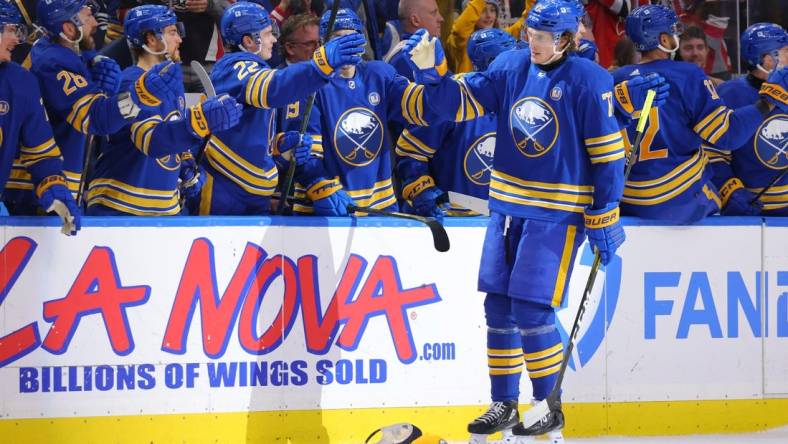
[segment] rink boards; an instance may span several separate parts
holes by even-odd
[[[449,253],[436,252],[426,227],[389,219],[249,218],[91,219],[76,238],[63,237],[51,219],[5,218],[3,227],[2,282],[0,293],[0,433],[19,442],[228,442],[361,443],[374,428],[407,420],[454,441],[465,437],[464,427],[489,401],[482,295],[474,289],[486,219],[452,219],[445,224],[452,244]],[[564,398],[569,436],[707,433],[750,431],[788,424],[788,220],[754,218],[714,218],[698,227],[664,227],[627,219],[627,239],[618,256],[599,276],[565,383]],[[564,332],[569,330],[593,258],[586,244],[578,257],[569,290],[569,306],[558,312]],[[521,400],[529,399],[530,386],[523,376]]]

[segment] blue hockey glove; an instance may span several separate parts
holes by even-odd
[[[302,135],[297,131],[287,131],[277,138],[276,146],[278,154],[277,159],[282,166],[287,168],[291,159],[295,157],[296,166],[301,168],[308,160],[310,155],[313,142],[311,135],[307,134]]]
[[[585,210],[585,226],[590,245],[600,253],[600,257],[602,264],[607,265],[613,257],[617,249],[624,241],[626,237],[622,226],[620,222],[619,207],[615,204],[610,204],[601,209],[593,209],[589,208]]]
[[[91,76],[93,80],[101,90],[109,96],[114,96],[118,91],[120,84],[120,80],[121,70],[116,61],[108,57],[98,55],[93,60],[90,68]]]
[[[313,202],[315,214],[325,216],[349,216],[348,206],[354,203],[353,199],[342,189],[342,185],[337,180],[330,180],[322,179],[308,188],[307,195]]]
[[[68,190],[65,178],[59,175],[53,175],[45,178],[40,182],[36,190],[36,194],[39,200],[39,204],[47,213],[54,212],[61,218],[62,224],[61,232],[67,236],[74,235],[81,229],[81,213],[70,191]]]
[[[335,70],[347,65],[356,65],[361,62],[361,55],[365,50],[366,41],[363,35],[359,33],[352,33],[332,39],[316,50],[313,54],[311,63],[323,78],[329,78],[333,75]]]
[[[653,89],[656,93],[652,107],[658,107],[663,105],[669,96],[670,87],[665,78],[656,73],[651,73],[644,77],[638,75],[615,85],[614,89],[615,103],[617,110],[623,115],[628,118],[635,118],[632,116],[642,109],[648,90]]]
[[[409,57],[405,57],[408,64],[413,71],[416,83],[427,85],[439,83],[442,78],[448,71],[446,59],[440,41],[435,37],[430,38],[426,29],[421,28],[412,35],[405,43],[402,50]]]
[[[242,105],[238,104],[235,99],[225,93],[221,95],[209,98],[206,101],[193,106],[187,112],[187,117],[190,123],[190,127],[194,135],[199,138],[203,138],[212,133],[224,131],[228,130],[239,123],[242,113]]]
[[[439,204],[439,199],[445,195],[443,191],[436,187],[433,187],[426,189],[413,198],[411,202],[416,214],[423,216],[435,218],[441,220],[446,214]]]
[[[197,163],[193,156],[190,152],[184,152],[181,157],[181,166],[179,174],[180,184],[180,192],[188,199],[192,199],[198,197],[205,180],[205,176],[202,172],[202,168]]]
[[[723,206],[721,214],[727,216],[739,215],[748,216],[755,216],[761,214],[763,203],[757,200],[751,204],[756,195],[745,188],[743,184],[739,179],[734,177],[726,181],[720,188],[720,195]]]
[[[784,113],[788,113],[788,67],[785,67],[778,70],[774,70],[769,76],[766,82],[763,83],[760,89],[759,94],[777,107]]]
[[[581,39],[577,49],[576,54],[581,57],[595,62],[595,57],[597,53],[597,48],[596,44],[592,41],[587,39]]]
[[[141,76],[134,82],[129,90],[132,99],[137,106],[144,109],[155,109],[163,103],[175,103],[182,89],[181,82],[180,66],[170,61],[166,61],[156,65]]]

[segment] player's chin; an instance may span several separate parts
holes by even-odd
[[[79,45],[82,50],[94,50],[96,45],[95,46],[95,41],[92,35],[85,35],[80,42]]]
[[[172,62],[179,63],[182,61],[181,56],[179,50],[177,50],[175,51],[169,55]]]
[[[4,48],[0,48],[0,63],[10,62],[11,58],[11,51],[8,50]]]

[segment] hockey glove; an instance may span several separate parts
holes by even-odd
[[[235,99],[225,93],[221,95],[209,98],[206,101],[193,106],[187,111],[187,118],[190,123],[190,127],[194,136],[200,138],[206,137],[209,134],[228,130],[237,125],[240,120],[242,113],[242,105],[238,104]]]
[[[333,75],[335,70],[343,66],[350,65],[356,65],[361,62],[361,55],[365,50],[366,41],[363,35],[359,33],[353,33],[332,39],[322,46],[317,49],[313,54],[311,63],[318,73],[325,78],[329,78]]]
[[[624,116],[628,118],[636,118],[638,112],[643,108],[648,90],[653,89],[656,93],[652,107],[658,107],[663,105],[669,96],[670,86],[663,77],[656,73],[651,73],[644,77],[638,75],[618,84],[614,88],[615,103],[618,111]]]
[[[129,90],[131,97],[135,104],[141,108],[149,110],[154,109],[164,103],[176,103],[182,89],[179,84],[182,80],[180,73],[180,66],[170,61],[166,61],[156,65],[141,76],[134,82]]]
[[[93,60],[90,68],[91,76],[93,80],[101,90],[109,96],[114,96],[118,91],[120,84],[120,80],[121,70],[118,64],[113,59],[104,56],[98,55]]]
[[[354,204],[353,199],[342,189],[342,185],[337,180],[330,180],[322,179],[308,188],[307,195],[313,202],[315,214],[323,216],[349,216],[348,206]]]
[[[202,172],[202,168],[197,163],[190,151],[182,154],[181,161],[181,166],[179,174],[180,186],[180,190],[186,199],[192,199],[198,197],[205,180],[205,176]]]
[[[424,190],[412,199],[412,205],[417,215],[436,218],[437,219],[442,220],[446,214],[439,204],[440,200],[445,194],[443,191],[436,187],[432,187]]]
[[[434,217],[440,219],[445,215],[445,211],[439,207],[439,199],[444,195],[443,191],[436,187],[433,178],[428,175],[423,175],[403,187],[403,197],[410,202],[415,214],[428,217]]]
[[[427,85],[439,83],[442,78],[448,71],[446,59],[440,41],[435,37],[430,38],[426,29],[421,28],[412,35],[406,41],[402,50],[408,57],[405,58],[408,64],[413,71],[416,83]]]
[[[65,177],[58,175],[53,175],[45,178],[40,182],[36,190],[36,194],[40,205],[47,213],[54,212],[61,218],[62,224],[61,232],[67,236],[74,235],[81,229],[81,213],[71,193],[67,187]]]
[[[778,70],[774,70],[769,76],[766,82],[763,83],[759,91],[760,95],[780,109],[781,112],[788,113],[788,67],[785,67]]]
[[[587,39],[581,39],[577,49],[576,54],[581,57],[589,60],[594,61],[597,53],[597,48],[596,44],[592,41]]]
[[[757,200],[751,204],[756,195],[745,188],[743,184],[739,179],[734,177],[726,181],[720,188],[720,195],[723,207],[720,214],[727,216],[739,215],[746,216],[755,216],[761,214],[763,204]]]
[[[590,245],[599,252],[602,264],[607,265],[613,257],[617,249],[624,241],[626,237],[622,226],[620,222],[619,207],[615,204],[610,204],[601,209],[591,209],[589,208],[585,210],[585,226]]]
[[[277,150],[279,163],[285,168],[287,168],[292,158],[295,157],[296,166],[301,167],[308,161],[310,154],[313,141],[311,135],[307,134],[302,135],[297,131],[287,131],[277,138]]]

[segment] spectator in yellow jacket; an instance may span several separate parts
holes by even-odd
[[[452,26],[451,32],[446,42],[446,50],[449,66],[454,73],[472,72],[472,65],[466,50],[468,40],[471,34],[477,30],[498,27],[498,4],[496,0],[469,0],[461,13],[455,20]],[[511,26],[504,30],[514,37],[519,38],[525,15],[525,11],[523,16]]]

